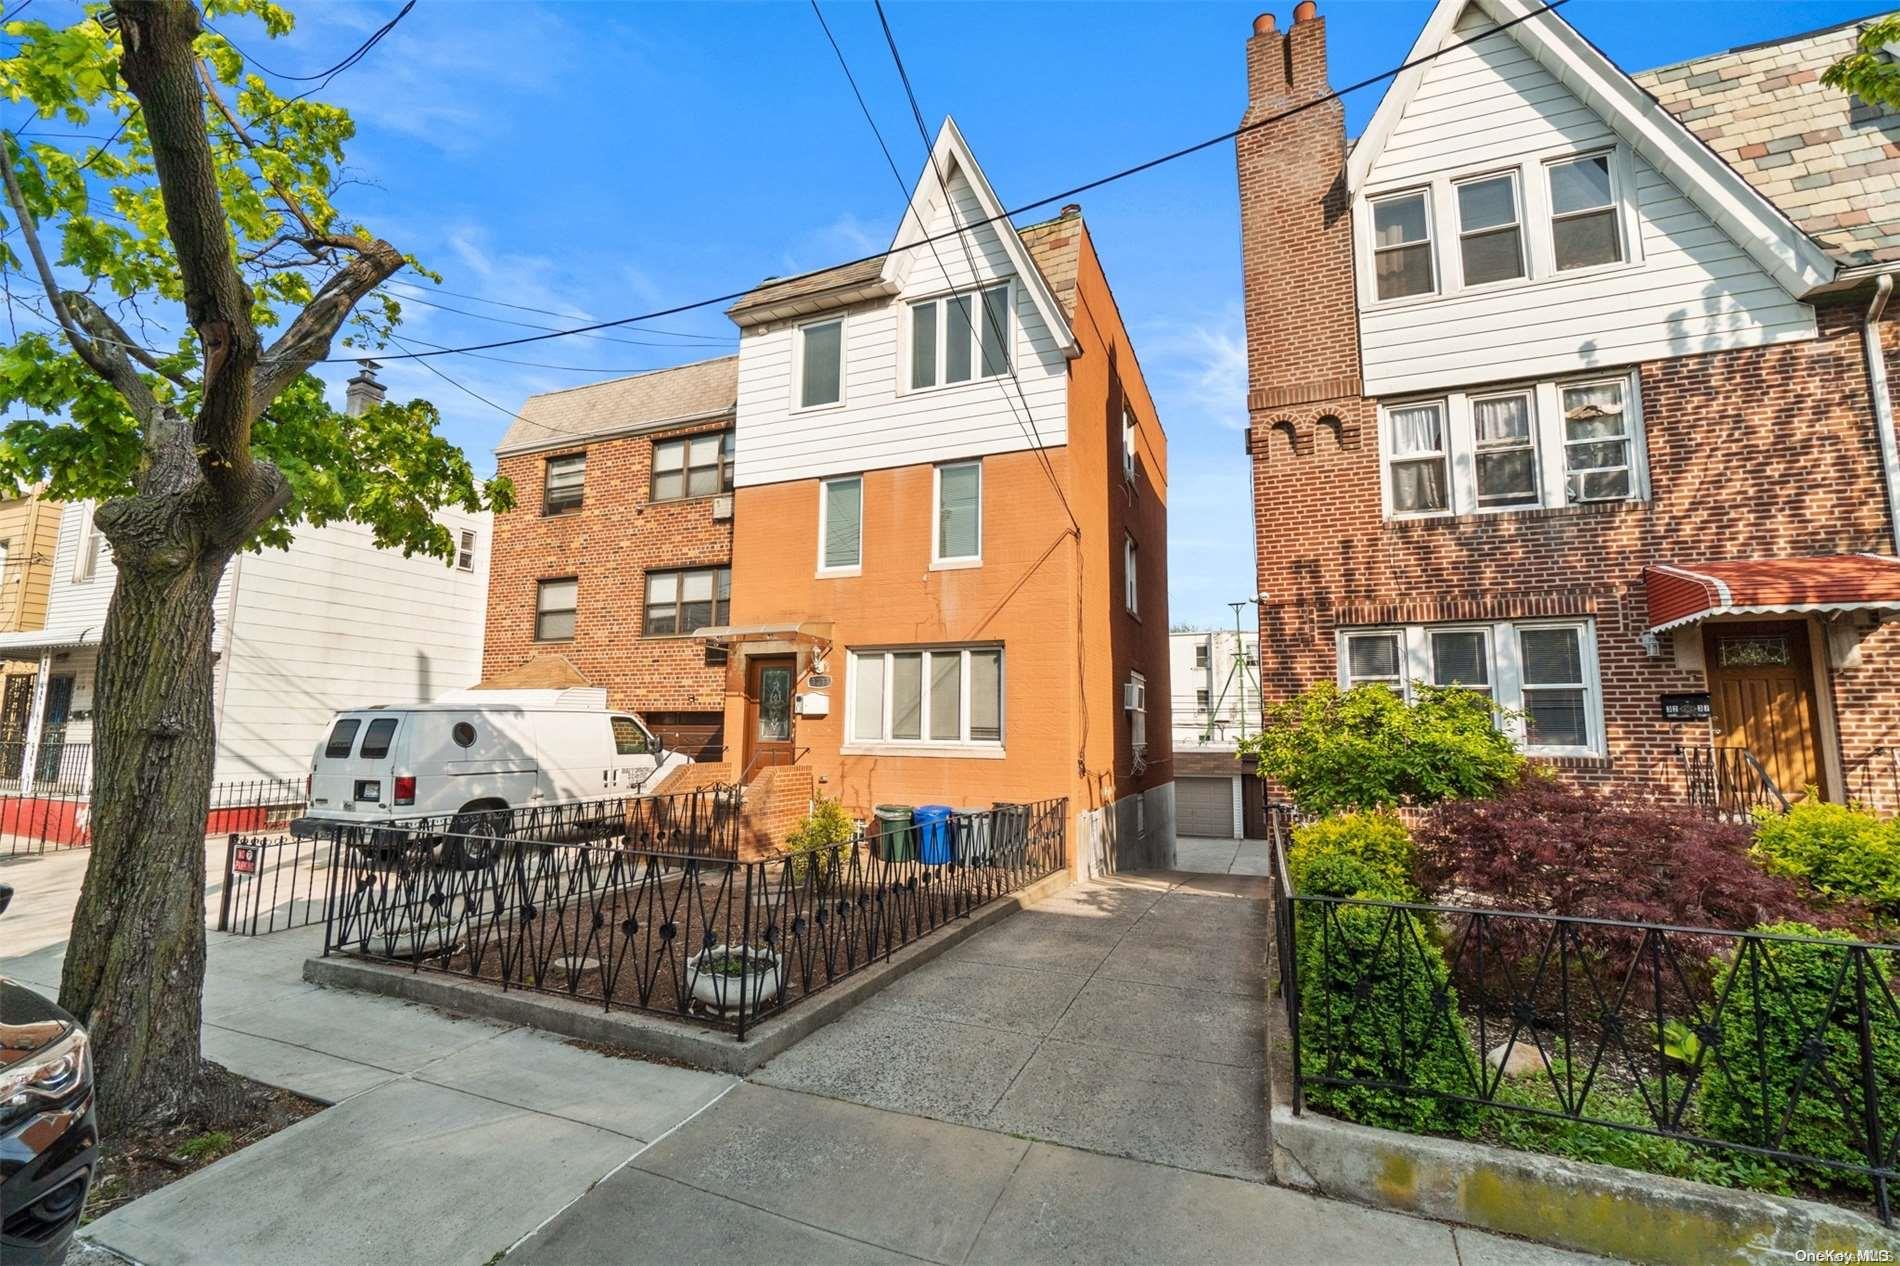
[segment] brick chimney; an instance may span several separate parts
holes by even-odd
[[[1335,99],[1244,133],[1236,140],[1241,216],[1250,413],[1257,424],[1271,422],[1261,412],[1358,397],[1361,387],[1350,217],[1345,187],[1346,148],[1342,102]],[[1278,32],[1273,14],[1260,15],[1246,49],[1249,97],[1243,126],[1264,120],[1329,93],[1324,23],[1313,0],[1304,0],[1295,7],[1290,31]]]
[[[360,417],[384,401],[386,388],[375,376],[375,370],[380,366],[371,359],[360,362],[360,371],[348,380],[346,387],[346,413],[353,417]]]

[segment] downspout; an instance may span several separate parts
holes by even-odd
[[[1863,341],[1875,423],[1885,484],[1894,552],[1900,555],[1900,447],[1897,447],[1892,404],[1889,390],[1879,325],[1894,287],[1893,275],[1884,273],[1877,277],[1875,293],[1865,316]]]

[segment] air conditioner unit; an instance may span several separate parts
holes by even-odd
[[[728,494],[716,496],[712,501],[712,517],[714,521],[723,521],[730,520],[733,515],[733,496]]]
[[[1130,711],[1145,711],[1145,682],[1137,681],[1129,681],[1124,684],[1124,709]]]

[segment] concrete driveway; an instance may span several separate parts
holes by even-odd
[[[1268,873],[1268,845],[1266,840],[1205,837],[1182,837],[1177,840],[1176,869],[1186,872],[1264,876]]]

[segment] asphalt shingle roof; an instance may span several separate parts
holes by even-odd
[[[1873,19],[1863,19],[1840,26],[1715,54],[1633,75],[1634,79],[1841,264],[1850,266],[1900,260],[1900,112],[1870,105],[1819,82],[1824,69],[1854,49],[1860,30]]]
[[[731,413],[736,408],[737,355],[732,355],[529,397],[497,448],[498,453],[584,441],[590,437]]]

